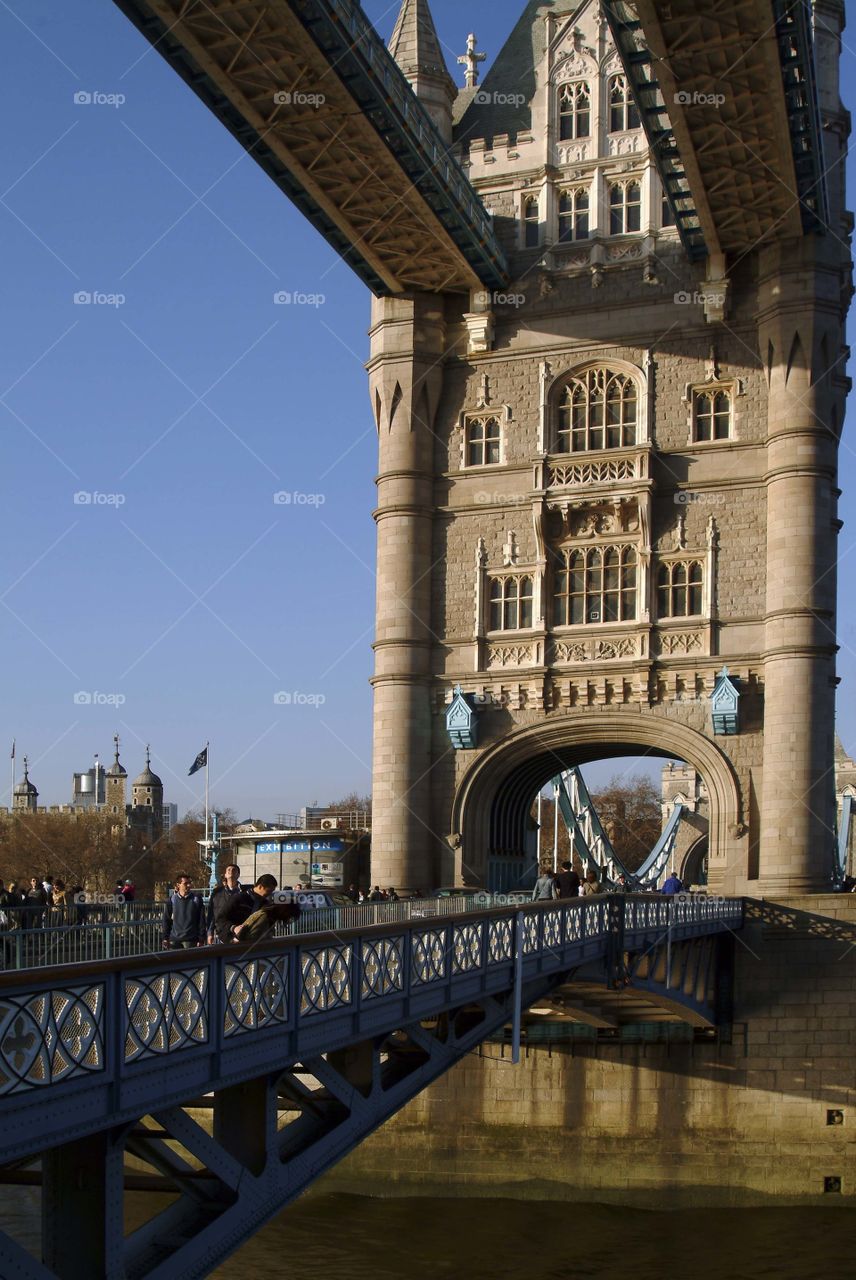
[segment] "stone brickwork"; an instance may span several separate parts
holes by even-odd
[[[412,888],[450,881],[490,884],[492,858],[522,851],[534,793],[564,766],[628,749],[685,761],[704,775],[711,803],[710,883],[732,890],[790,892],[821,889],[829,882],[834,822],[832,774],[835,662],[836,448],[847,384],[838,374],[846,298],[846,216],[837,158],[847,134],[830,47],[842,13],[830,6],[819,61],[835,235],[764,245],[728,265],[726,282],[690,261],[665,213],[657,169],[632,118],[616,129],[609,102],[622,71],[598,6],[561,1],[528,9],[480,88],[472,81],[441,120],[509,255],[512,279],[505,294],[445,298],[389,300],[376,303],[372,326],[371,395],[380,434],[374,878]],[[594,370],[605,386],[632,386],[631,426],[611,439],[560,437],[563,399]],[[630,556],[621,607],[593,594],[560,601],[561,571],[589,554]],[[477,701],[478,747],[452,752],[443,718],[456,684]],[[738,734],[714,737],[709,702],[717,674],[726,663],[741,692]],[[561,86],[588,85],[590,112],[580,138],[561,137]],[[659,590],[662,572],[693,563],[701,568],[700,594],[681,606]],[[401,67],[437,118],[444,84],[410,49]],[[563,241],[562,198],[570,189],[588,192],[587,220]],[[498,461],[468,449],[468,430],[491,419],[499,426]],[[728,408],[722,438],[706,438],[701,406],[718,395]],[[615,225],[612,193],[629,182],[639,211]],[[526,597],[526,609],[491,607],[492,596],[511,589]]]
[[[579,1044],[528,1049],[516,1068],[500,1044],[485,1045],[421,1095],[328,1175],[327,1189],[357,1189],[368,1184],[392,1194],[468,1195],[503,1194],[652,1206],[745,1205],[777,1201],[852,1205],[856,1196],[856,1089],[852,1070],[856,1005],[856,949],[841,941],[812,939],[807,933],[754,926],[737,943],[734,1024],[731,1044]],[[850,895],[788,899],[785,906],[856,924],[856,903]],[[824,1192],[825,1178],[841,1178],[841,1193]]]

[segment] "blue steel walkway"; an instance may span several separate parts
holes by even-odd
[[[37,1154],[43,1191],[43,1265],[6,1236],[0,1237],[0,1276],[43,1279],[203,1277],[278,1211],[434,1079],[509,1021],[519,1031],[521,1012],[584,967],[601,973],[605,988],[632,982],[641,957],[664,957],[646,966],[647,981],[693,1013],[717,971],[729,983],[729,948],[744,919],[743,899],[608,896],[485,910],[265,941],[253,953],[218,947],[0,975],[0,1117],[5,1181],[37,1181]],[[126,1186],[178,1193],[172,1204],[129,1238],[123,1236],[122,1199]],[[147,1171],[127,1173],[125,1155]]]

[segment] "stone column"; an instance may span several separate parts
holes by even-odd
[[[801,241],[776,245],[759,254],[759,350],[768,378],[766,619],[764,661],[764,745],[759,870],[762,891],[772,894],[817,891],[829,886],[834,828],[834,768],[837,449],[831,369],[840,351],[840,295],[836,263],[823,258],[831,249],[813,236]]]
[[[377,588],[374,693],[372,881],[385,886],[427,889],[433,880],[438,827],[429,809],[431,756],[430,664],[432,639],[431,608],[433,502],[433,425],[442,388],[445,333],[443,297],[420,295],[375,300],[371,336],[370,393],[379,433]]]

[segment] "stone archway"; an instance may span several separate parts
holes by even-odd
[[[679,866],[679,874],[685,888],[707,884],[707,878],[705,866],[708,854],[708,833],[700,834],[689,847],[684,854]]]
[[[459,835],[458,868],[464,879],[484,883],[490,855],[523,848],[526,817],[537,790],[560,770],[611,756],[648,754],[660,758],[680,758],[697,770],[707,785],[710,809],[709,883],[715,888],[732,887],[747,875],[744,810],[738,782],[730,761],[710,737],[662,715],[602,709],[560,716],[513,733],[483,751],[462,778],[454,797],[451,830]]]

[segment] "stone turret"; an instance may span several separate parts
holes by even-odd
[[[21,782],[14,787],[13,806],[14,811],[36,812],[38,805],[38,791],[34,784],[30,781],[28,773],[28,758],[24,756],[24,776]]]
[[[106,772],[105,781],[105,802],[108,812],[118,815],[125,815],[127,774],[119,759],[119,740],[118,735],[114,735],[114,762]]]
[[[404,0],[390,41],[389,50],[413,88],[447,145],[452,142],[452,107],[458,91],[448,71],[430,9],[428,0]]]

